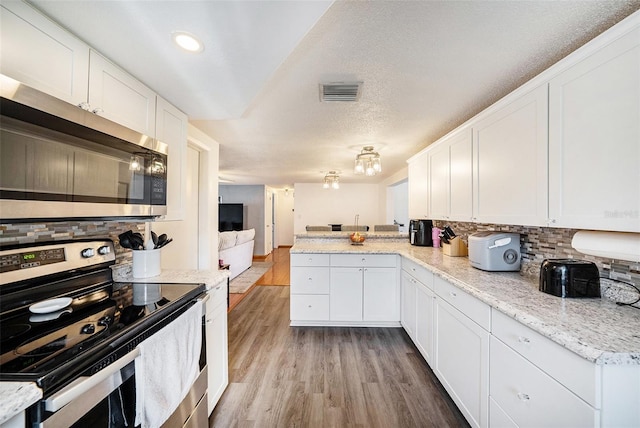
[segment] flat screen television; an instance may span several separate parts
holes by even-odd
[[[235,230],[237,231],[243,230],[243,204],[239,203],[230,203],[226,204],[219,204],[219,232]]]

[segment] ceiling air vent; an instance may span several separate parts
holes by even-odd
[[[320,84],[320,102],[331,102],[335,101],[344,102],[354,102],[359,100],[360,96],[360,90],[363,82],[346,83],[342,81],[337,83],[332,83]]]

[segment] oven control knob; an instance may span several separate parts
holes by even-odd
[[[81,251],[81,256],[84,258],[89,258],[94,256],[95,254],[95,252],[93,248],[86,248]]]
[[[111,253],[111,251],[110,247],[105,245],[98,248],[98,254],[103,255],[107,255]]]
[[[93,334],[95,331],[95,325],[93,324],[85,324],[81,329],[81,333],[84,334]]]
[[[109,326],[112,321],[112,317],[111,317],[107,315],[100,318],[97,323],[100,326]]]

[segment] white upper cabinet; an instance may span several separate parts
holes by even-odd
[[[549,215],[553,226],[590,229],[640,232],[640,28],[635,28],[579,62],[550,81],[549,154]]]
[[[428,193],[430,212],[430,218],[444,220],[470,221],[472,217],[472,205],[473,197],[472,174],[473,170],[472,157],[472,134],[470,128],[465,128],[448,137],[447,137],[436,147],[428,153],[429,164]]]
[[[12,78],[65,101],[77,105],[87,101],[89,60],[89,46],[85,44],[25,3],[16,1],[7,1],[0,4],[0,59],[0,72]]]
[[[151,137],[155,137],[156,105],[156,94],[136,79],[100,55],[79,39],[24,2],[6,1],[0,7],[0,35],[2,35],[0,72],[20,82],[35,88],[45,93],[93,112],[129,128]]]
[[[428,181],[428,152],[423,152],[411,159],[408,164],[408,186],[409,204],[408,211],[410,219],[424,219],[429,218],[428,201],[427,199],[428,195],[427,187]]]
[[[186,115],[175,107],[162,98],[157,96],[156,127],[155,138],[169,146],[168,160],[167,195],[167,213],[163,220],[180,220],[184,218],[185,210],[186,182],[186,174],[182,173],[187,169],[186,161],[187,141],[187,125],[188,119]]]
[[[449,165],[449,148],[446,143],[442,143],[428,152],[428,167],[427,190],[429,208],[429,218],[434,219],[448,219],[449,213],[449,190],[450,192],[449,177],[450,172]]]
[[[548,85],[544,84],[518,98],[473,124],[473,138],[474,220],[480,222],[542,226],[547,225],[547,199],[548,103]]]
[[[88,104],[93,112],[148,136],[155,137],[156,109],[156,93],[91,49],[90,55],[89,92]]]

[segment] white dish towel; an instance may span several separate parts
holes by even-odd
[[[140,424],[142,428],[158,428],[169,418],[189,391],[199,372],[199,360],[202,343],[202,322],[203,306],[202,302],[198,302],[172,322],[141,343],[138,347],[141,353],[135,361],[136,399],[136,425]]]

